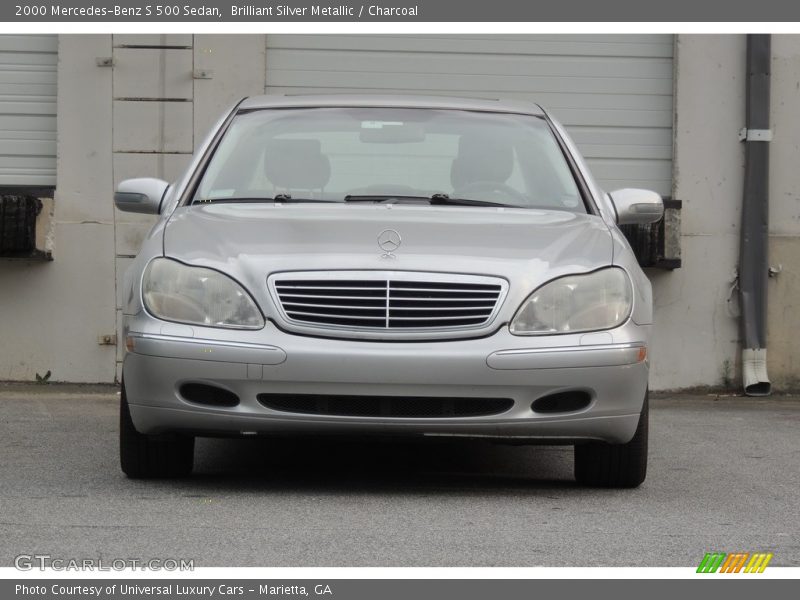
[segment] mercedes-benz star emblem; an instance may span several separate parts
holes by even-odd
[[[394,251],[398,249],[402,242],[402,239],[400,235],[396,230],[390,229],[385,229],[378,235],[377,239],[379,246],[384,252],[384,257],[394,257]]]

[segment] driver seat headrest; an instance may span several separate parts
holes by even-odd
[[[265,149],[264,160],[265,176],[278,188],[292,190],[292,189],[309,190],[323,189],[330,180],[331,170],[329,158],[321,152],[321,140],[309,139],[273,139],[268,142]]]

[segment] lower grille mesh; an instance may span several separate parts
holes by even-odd
[[[256,397],[262,405],[276,411],[307,414],[338,416],[386,417],[409,418],[437,418],[483,416],[499,414],[508,410],[513,406],[513,400],[505,398],[465,398],[429,397],[365,396],[297,394],[260,394]]]

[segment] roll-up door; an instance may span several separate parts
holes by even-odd
[[[357,92],[430,94],[531,99],[544,105],[567,127],[588,160],[598,181],[607,191],[622,187],[645,187],[667,195],[671,194],[673,100],[673,35],[538,35],[534,36],[314,35],[267,35],[267,93],[352,93]]]
[[[56,184],[56,100],[58,39],[56,35],[0,35],[0,186],[19,186],[50,187]]]

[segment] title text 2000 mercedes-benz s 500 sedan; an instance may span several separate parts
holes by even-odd
[[[509,442],[575,444],[575,478],[588,485],[633,487],[645,480],[648,424],[648,343],[652,321],[651,288],[617,224],[657,222],[663,212],[661,198],[653,192],[625,188],[609,195],[599,189],[565,130],[536,104],[413,96],[269,96],[245,99],[223,116],[177,183],[148,178],[122,181],[114,197],[119,210],[161,215],[127,274],[124,289],[124,357],[120,435],[122,470],[130,477],[180,476],[192,471],[195,436],[232,436],[276,433],[332,433],[479,437]]]

